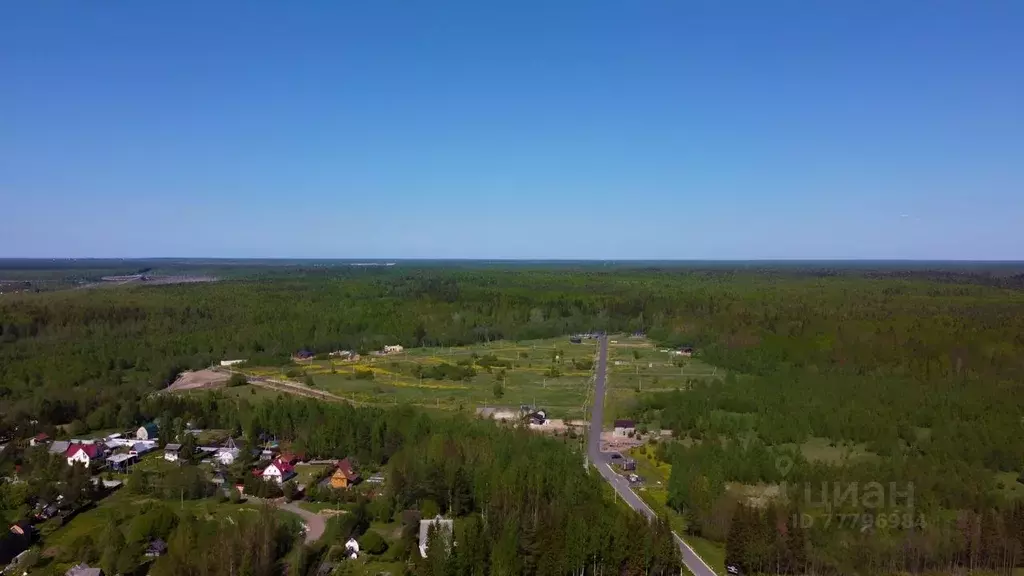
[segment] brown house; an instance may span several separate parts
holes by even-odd
[[[332,488],[340,489],[350,487],[359,481],[359,475],[355,472],[349,459],[346,458],[337,463],[336,469],[332,475],[330,481]]]

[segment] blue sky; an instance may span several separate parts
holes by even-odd
[[[809,258],[1024,259],[1024,11],[1024,3],[955,1],[521,0],[428,2],[3,2],[0,12],[0,257],[91,257],[202,256],[250,257],[726,259]]]

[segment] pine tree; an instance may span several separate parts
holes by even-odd
[[[750,523],[751,515],[749,508],[741,503],[735,508],[726,541],[726,566],[737,566],[744,573],[748,571],[750,556],[750,540],[752,536],[752,527]]]
[[[786,555],[786,572],[803,575],[807,570],[807,542],[805,530],[802,523],[803,513],[795,506],[790,509],[787,521],[787,531],[785,541]]]

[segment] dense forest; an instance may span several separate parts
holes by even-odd
[[[733,514],[753,526],[765,511],[739,513],[728,484],[855,482],[913,484],[915,514],[924,516],[935,530],[898,527],[856,532],[873,555],[849,541],[849,532],[809,528],[810,562],[821,573],[852,573],[870,557],[875,566],[910,571],[976,565],[1000,569],[1024,557],[966,553],[971,531],[1000,534],[1000,547],[1014,546],[1014,505],[1000,494],[996,472],[1020,474],[1024,456],[1024,295],[1016,279],[953,272],[899,271],[704,270],[603,268],[392,268],[267,275],[209,284],[21,294],[0,298],[0,392],[4,425],[9,429],[34,418],[40,427],[77,422],[88,428],[131,425],[148,409],[146,395],[165,386],[178,372],[230,357],[282,365],[295,350],[375,349],[385,344],[456,345],[485,340],[541,338],[588,330],[642,331],[663,345],[693,345],[702,361],[727,369],[729,376],[716,382],[694,382],[681,391],[644,395],[629,410],[639,421],[671,429],[681,442],[660,448],[662,458],[674,464],[669,503],[690,518],[690,529],[726,543]],[[824,438],[835,447],[855,446],[872,457],[825,463],[806,459],[797,448],[810,438]],[[489,468],[471,435],[447,440],[466,474]],[[307,443],[332,443],[313,430],[303,434],[270,412],[256,416],[262,427],[289,427]],[[396,451],[386,453],[414,479],[425,473]],[[541,526],[559,517],[534,517],[521,508],[506,512]],[[418,488],[396,499],[396,507],[425,496]],[[940,520],[960,522],[958,545]],[[783,473],[776,463],[782,453],[794,463]],[[377,458],[371,433],[365,457]],[[916,551],[908,556],[884,552],[892,548]],[[227,424],[252,427],[252,418]]]
[[[565,447],[561,441],[464,418],[434,418],[410,408],[362,408],[285,398],[252,404],[212,393],[200,399],[154,396],[132,407],[140,416],[169,422],[184,421],[231,430],[252,444],[268,433],[295,449],[322,457],[349,457],[365,466],[389,464],[385,494],[346,517],[319,548],[294,544],[286,528],[267,513],[238,525],[223,521],[198,521],[170,513],[165,506],[154,506],[137,518],[124,518],[129,525],[127,538],[112,528],[76,543],[71,556],[113,567],[134,565],[142,551],[135,545],[153,536],[166,537],[171,552],[154,563],[152,574],[278,575],[286,565],[288,574],[306,574],[326,551],[324,545],[366,532],[359,516],[387,522],[411,511],[441,513],[459,520],[454,548],[436,547],[422,560],[411,535],[396,553],[399,558],[411,558],[416,576],[470,576],[484,574],[679,574],[680,558],[666,521],[650,524],[610,498],[600,477],[586,472],[581,455]],[[0,453],[0,472],[10,474],[16,465],[36,480],[20,488],[18,496],[26,500],[61,485],[70,498],[86,497],[89,483],[79,467],[68,467],[58,458],[50,458],[42,448],[26,448],[22,455],[15,451]],[[163,498],[206,498],[210,485],[196,479],[194,466],[166,477],[145,480],[145,472],[132,472],[127,490]],[[252,480],[245,461],[233,466],[233,482]],[[5,488],[5,500],[15,497]]]

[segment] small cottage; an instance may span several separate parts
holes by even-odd
[[[172,462],[176,462],[179,460],[179,456],[181,448],[181,444],[169,443],[164,448],[164,460]]]
[[[354,470],[350,460],[346,458],[337,463],[336,468],[330,479],[331,488],[342,489],[348,488],[359,482],[359,476]]]
[[[633,420],[623,419],[614,421],[613,435],[617,437],[626,437],[635,434],[635,423]]]
[[[276,459],[264,469],[260,474],[265,481],[273,481],[280,485],[296,475],[293,465],[280,459]]]

